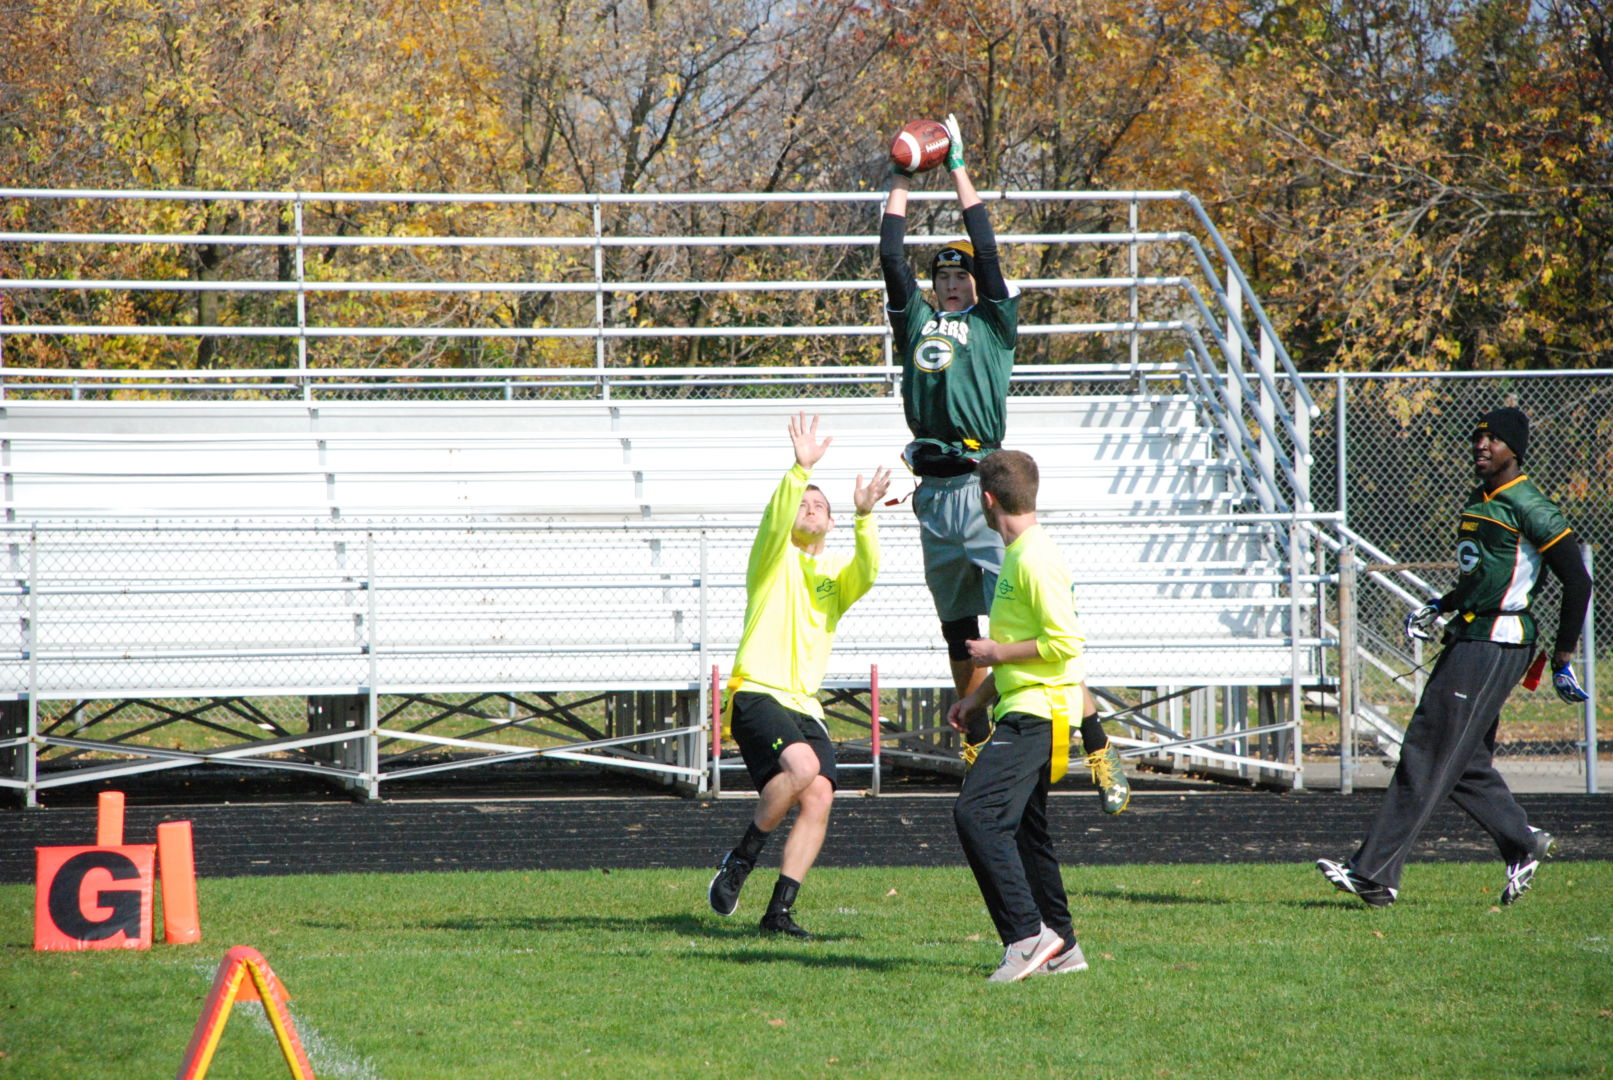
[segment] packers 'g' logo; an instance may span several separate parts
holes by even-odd
[[[1480,560],[1479,548],[1475,541],[1464,539],[1458,544],[1456,552],[1459,569],[1462,573],[1470,573],[1478,567]]]
[[[921,340],[915,350],[914,357],[914,365],[922,371],[933,373],[941,371],[950,365],[954,357],[954,342],[947,337],[931,336]]]

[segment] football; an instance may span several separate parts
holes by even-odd
[[[918,120],[905,124],[891,145],[891,158],[898,167],[914,172],[922,172],[934,168],[945,160],[950,147],[950,138],[944,125],[934,120]]]

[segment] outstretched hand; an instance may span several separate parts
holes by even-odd
[[[789,434],[794,450],[796,461],[802,468],[810,471],[825,454],[832,440],[833,436],[827,436],[819,442],[817,438],[818,416],[814,414],[809,421],[804,411],[789,420]]]
[[[858,475],[854,492],[854,502],[857,516],[864,516],[870,513],[887,492],[889,488],[890,470],[882,466],[877,468],[871,481],[865,485],[863,475]]]
[[[949,146],[947,162],[948,171],[953,171],[965,168],[963,152],[963,142],[961,134],[961,129],[954,114],[949,113],[944,123],[949,137]]]

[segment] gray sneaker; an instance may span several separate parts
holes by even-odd
[[[1530,854],[1522,860],[1507,865],[1507,879],[1501,898],[1502,904],[1509,905],[1515,902],[1532,887],[1532,879],[1541,861],[1555,854],[1558,846],[1551,834],[1530,826]]]
[[[1016,941],[1007,946],[1000,966],[987,980],[991,982],[1005,983],[1018,982],[1032,974],[1050,959],[1065,949],[1063,938],[1044,924],[1037,935]]]
[[[1078,942],[1073,942],[1063,951],[1058,953],[1045,962],[1031,973],[1038,976],[1087,971],[1089,966]]]

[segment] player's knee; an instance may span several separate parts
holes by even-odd
[[[941,625],[942,636],[947,645],[949,659],[956,661],[964,661],[970,659],[967,641],[980,638],[978,616],[970,616],[952,620],[942,620]]]
[[[834,798],[834,788],[827,778],[820,774],[813,778],[799,796],[800,813],[827,815]]]
[[[953,814],[955,828],[959,837],[967,841],[972,838],[980,838],[986,831],[986,820],[981,807],[976,804],[976,800],[969,799],[963,794],[954,803]]]

